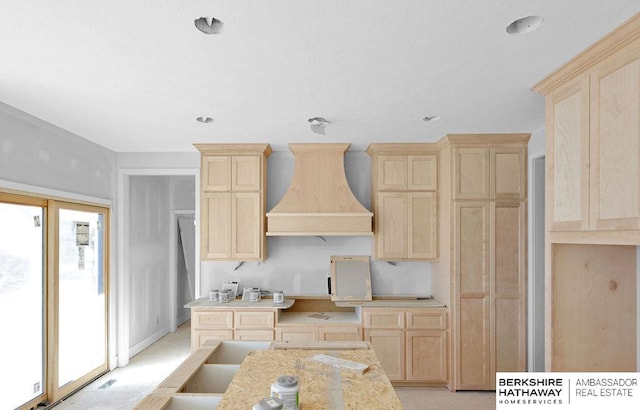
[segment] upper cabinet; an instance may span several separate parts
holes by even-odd
[[[464,146],[454,148],[454,180],[455,184],[454,199],[522,199],[526,196],[525,150],[522,146],[518,147],[501,147],[495,148],[483,147]],[[449,138],[455,139],[454,135]]]
[[[534,90],[545,95],[546,110],[547,166],[547,211],[550,231],[627,231],[640,229],[640,47],[639,33],[640,20],[636,17],[620,30],[607,37],[535,86]]]
[[[435,144],[370,144],[367,151],[372,158],[372,204],[374,211],[375,258],[385,260],[432,260],[437,258],[437,189],[438,185],[437,162],[437,149]]]
[[[195,144],[196,148],[201,152],[201,259],[206,260],[263,260],[266,256],[265,216],[266,188],[266,174],[267,158],[271,152],[269,144]]]

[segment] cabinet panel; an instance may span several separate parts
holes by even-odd
[[[520,372],[526,370],[526,353],[524,345],[521,341],[525,333],[526,323],[524,319],[524,315],[518,313],[523,311],[520,298],[511,298],[495,297],[495,312],[495,362],[495,372]]]
[[[583,76],[546,97],[547,135],[547,166],[548,200],[551,225],[551,229],[560,231],[588,229],[589,195],[589,170],[588,166],[589,148],[589,85],[587,76]]]
[[[437,155],[408,155],[408,177],[407,186],[408,190],[414,190],[435,191],[437,188]]]
[[[377,258],[397,258],[402,259],[407,257],[408,248],[407,239],[408,228],[407,211],[407,194],[394,192],[380,192],[378,195],[378,200],[376,212],[377,216],[376,240],[378,248]]]
[[[275,328],[276,334],[276,340],[285,341],[318,341],[317,331],[317,327],[305,326],[280,326]]]
[[[196,329],[233,329],[233,312],[229,311],[201,312],[193,311],[192,326]]]
[[[405,335],[403,330],[373,329],[365,329],[365,341],[370,342],[386,374],[391,381],[400,381],[404,380],[405,374],[405,361],[404,350],[405,352],[404,339]]]
[[[261,157],[256,155],[257,156],[234,156],[231,160],[231,167],[232,171],[231,176],[231,189],[234,191],[259,191],[261,188]]]
[[[202,180],[201,182],[203,191],[229,191],[231,187],[231,157],[227,156],[202,156]]]
[[[407,254],[408,258],[435,259],[437,256],[437,204],[435,192],[414,192],[408,194],[408,250]]]
[[[446,312],[439,309],[431,308],[430,309],[417,311],[406,311],[406,329],[436,329],[445,330],[447,326]]]
[[[209,341],[229,340],[233,340],[233,330],[229,329],[227,330],[219,329],[217,330],[192,330],[191,350],[193,351],[205,345]]]
[[[492,249],[494,253],[494,273],[493,288],[496,295],[508,294],[513,295],[522,295],[525,285],[524,265],[526,261],[525,256],[525,241],[526,237],[525,230],[525,204],[517,203],[496,203],[494,207],[493,242]]]
[[[456,389],[462,389],[478,390],[489,389],[492,383],[491,371],[490,348],[489,303],[489,297],[461,297],[458,303],[459,317],[456,324],[458,339],[455,343]]]
[[[254,329],[241,329],[234,331],[234,340],[255,341],[274,341],[274,331],[264,329],[260,330]]]
[[[459,294],[472,293],[488,294],[489,276],[489,215],[490,207],[488,202],[463,202],[455,204],[456,212],[456,258],[455,275]]]
[[[318,340],[323,341],[362,341],[362,336],[360,327],[356,326],[325,326],[318,328]]]
[[[526,174],[525,167],[526,161],[524,149],[520,148],[502,147],[490,149],[491,161],[491,199],[520,199],[525,197],[527,188],[526,185]]]
[[[454,199],[486,199],[490,197],[490,152],[488,148],[462,148],[454,148],[454,178],[455,184]]]
[[[407,190],[407,155],[380,155],[378,158],[378,172],[377,176],[378,180],[378,190]]]
[[[407,359],[406,380],[411,381],[446,382],[448,377],[447,372],[447,340],[445,331],[431,330],[411,330],[406,332],[406,355]]]
[[[639,178],[640,166],[640,49],[637,41],[634,46],[628,48],[614,57],[600,64],[591,74],[591,229],[603,230],[612,229],[640,229],[639,201],[640,191]]]
[[[376,308],[378,309],[363,310],[364,324],[364,328],[374,328],[397,329],[403,329],[405,326],[405,318],[404,311]]]
[[[203,210],[201,209],[203,235],[201,235],[201,253],[203,259],[224,258],[229,258],[231,254],[231,195],[230,193],[202,193]]]
[[[231,249],[233,257],[239,259],[254,259],[260,257],[260,246],[262,239],[261,206],[260,193],[232,193],[232,209],[231,216],[232,220],[231,231]]]
[[[235,329],[258,329],[262,328],[269,329],[273,329],[274,325],[274,312],[245,311],[236,311],[234,314]]]

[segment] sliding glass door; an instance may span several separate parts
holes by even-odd
[[[0,338],[0,400],[2,408],[14,409],[24,403],[40,401],[44,397],[45,381],[45,289],[44,284],[45,272],[44,257],[45,251],[44,232],[46,201],[29,198],[19,199],[12,196],[0,197],[0,327],[2,334]]]
[[[55,202],[52,207],[55,231],[54,273],[51,278],[54,291],[52,295],[54,302],[50,313],[53,317],[52,324],[53,343],[51,351],[58,357],[52,370],[53,386],[52,392],[54,401],[63,397],[107,370],[107,302],[106,292],[107,286],[106,273],[106,235],[105,230],[107,214],[104,209],[83,205]]]
[[[107,360],[108,274],[108,208],[0,192],[0,340],[0,409],[31,408],[44,401],[56,402],[108,370]]]

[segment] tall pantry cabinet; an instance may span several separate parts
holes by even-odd
[[[201,260],[264,260],[266,256],[265,216],[266,198],[266,180],[267,158],[271,152],[269,144],[194,144],[201,153],[201,211]]]
[[[450,307],[451,327],[450,348],[451,390],[495,390],[495,373],[499,371],[526,371],[526,223],[527,195],[526,174],[528,134],[488,134],[484,135],[448,135],[440,141],[440,161],[439,242],[442,250],[439,261],[432,264],[433,296]]]

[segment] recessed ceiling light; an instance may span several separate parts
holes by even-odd
[[[537,30],[542,24],[544,20],[541,16],[534,16],[529,16],[523,17],[514,21],[508,25],[506,29],[507,33],[515,35],[520,34],[531,32]]]
[[[326,124],[330,123],[329,122],[329,121],[322,117],[315,117],[307,119],[310,124],[311,123],[310,127],[313,132],[319,134],[326,135],[325,132]]]
[[[432,115],[434,116],[427,116],[423,118],[423,121],[428,122],[434,122],[440,120],[440,116],[436,115]]]
[[[211,17],[210,18],[202,17],[195,20],[194,23],[197,29],[206,34],[220,34],[224,28],[224,24],[219,20],[215,18]]]
[[[213,119],[210,117],[198,117],[195,119],[199,122],[204,123],[209,123],[213,122]]]

